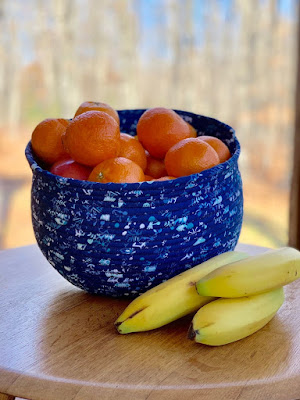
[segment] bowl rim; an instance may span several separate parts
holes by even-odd
[[[131,190],[144,189],[158,189],[167,187],[170,188],[187,184],[193,180],[200,178],[201,182],[209,180],[213,177],[223,173],[236,165],[241,151],[240,144],[235,134],[235,130],[230,126],[214,118],[194,113],[187,111],[174,109],[174,111],[184,116],[194,116],[198,118],[204,118],[214,124],[216,124],[232,133],[232,137],[231,142],[233,142],[234,151],[230,158],[226,161],[202,172],[176,178],[177,179],[162,181],[147,181],[131,183],[112,183],[114,182],[105,183],[86,181],[63,177],[53,174],[39,165],[32,148],[31,139],[27,144],[25,150],[25,155],[33,174],[41,174],[46,178],[60,184],[66,184],[74,187],[79,186],[85,189],[102,189],[116,191],[125,188],[125,187]],[[132,111],[141,112],[146,111],[146,109],[123,109],[117,111],[121,117],[123,113]]]

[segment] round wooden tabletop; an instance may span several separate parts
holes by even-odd
[[[113,324],[117,317],[126,306],[128,301],[89,295],[74,287],[60,276],[43,257],[36,245],[0,252],[0,392],[34,400],[55,400],[120,399],[126,400],[187,399],[237,399],[241,400],[266,399],[295,399],[300,397],[300,282],[295,282],[285,288],[286,300],[276,317],[260,331],[245,339],[222,347],[210,347],[194,343],[187,339],[187,331],[191,320],[190,316],[154,331],[121,336],[117,333]],[[259,247],[239,245],[238,248],[253,254],[265,251]]]

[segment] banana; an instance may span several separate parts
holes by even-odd
[[[213,301],[208,304],[203,306],[194,316],[188,335],[189,339],[194,339],[196,342],[212,346],[218,346],[230,343],[239,340],[248,336],[259,330],[271,320],[283,303],[284,299],[284,294],[283,287],[275,290],[252,296],[232,299],[220,299]]]
[[[205,296],[231,298],[247,296],[265,292],[285,285],[299,278],[300,276],[300,252],[294,248],[288,247],[268,251],[260,255],[254,256],[228,264],[210,273],[197,282],[196,287],[199,294]]]
[[[213,297],[203,297],[198,295],[194,283],[210,272],[227,263],[235,261],[249,256],[243,252],[231,251],[219,255],[208,260],[166,281],[151,289],[132,301],[116,321],[115,325],[119,333],[124,334],[133,332],[146,331],[158,328],[197,310],[203,305],[213,300]]]

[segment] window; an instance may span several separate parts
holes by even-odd
[[[41,120],[51,116],[72,117],[79,104],[86,100],[104,101],[117,109],[128,108],[145,108],[158,105],[178,109],[183,109],[215,117],[234,127],[242,148],[240,167],[244,183],[245,207],[244,223],[240,241],[272,247],[284,246],[288,241],[289,201],[293,151],[294,117],[294,104],[296,81],[297,27],[297,0],[214,0],[208,1],[186,0],[102,0],[100,8],[97,0],[71,0],[51,2],[45,0],[13,1],[4,0],[0,4],[0,125],[0,167],[1,247],[12,247],[34,242],[30,214],[30,184],[31,174],[23,155],[25,146],[35,125]]]

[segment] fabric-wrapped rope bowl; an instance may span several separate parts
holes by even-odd
[[[240,146],[233,129],[227,125],[214,119],[184,111],[174,110],[197,129],[198,137],[204,134],[218,137],[229,147],[232,157],[227,161],[203,172],[167,181],[156,181],[126,184],[87,182],[54,175],[40,166],[32,150],[31,143],[27,145],[25,153],[33,173],[31,201],[32,223],[38,246],[51,265],[66,279],[74,285],[90,293],[119,297],[135,297],[162,282],[212,257],[235,248],[240,234],[243,216],[243,200],[242,181],[238,166]],[[139,118],[145,110],[119,110],[121,131],[134,135]]]

